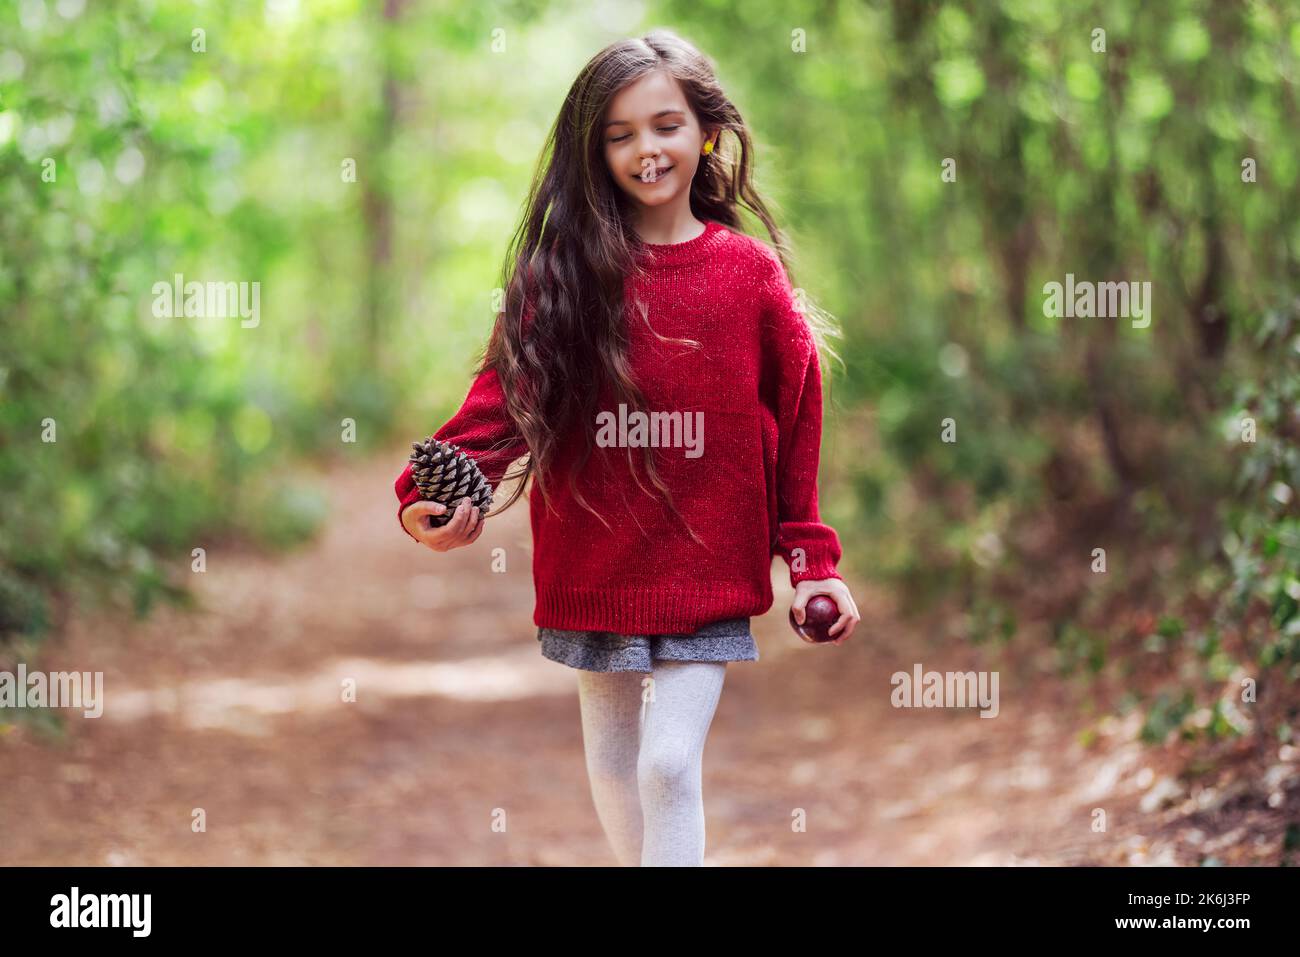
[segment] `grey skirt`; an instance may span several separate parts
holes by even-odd
[[[750,630],[750,618],[742,617],[707,623],[691,634],[626,635],[605,631],[572,631],[540,627],[537,636],[544,657],[571,667],[590,671],[607,672],[630,671],[652,673],[654,660],[695,661],[759,661],[758,647]]]

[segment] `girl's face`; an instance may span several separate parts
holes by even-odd
[[[655,71],[628,85],[613,97],[605,117],[603,134],[605,156],[613,181],[642,208],[668,206],[678,202],[689,206],[689,188],[701,158],[702,147],[708,137],[700,127],[678,83],[666,73]]]

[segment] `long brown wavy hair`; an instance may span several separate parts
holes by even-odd
[[[676,78],[702,129],[720,131],[713,150],[702,157],[690,187],[689,204],[695,218],[715,221],[742,232],[738,207],[745,206],[762,222],[789,276],[788,245],[751,180],[753,141],[741,114],[720,87],[711,62],[692,45],[668,30],[655,30],[642,37],[615,42],[594,55],[575,80],[547,137],[527,198],[524,215],[507,252],[502,275],[503,303],[477,371],[495,368],[506,398],[507,412],[530,449],[525,468],[506,477],[523,479],[497,514],[520,498],[530,476],[535,475],[548,509],[552,507],[546,480],[560,444],[575,424],[594,423],[602,384],[609,383],[616,398],[631,409],[644,410],[644,396],[634,381],[627,357],[624,281],[641,273],[637,258],[643,247],[631,223],[630,201],[612,180],[603,151],[603,124],[610,101],[625,86],[656,70]],[[832,317],[804,298],[803,309],[821,356],[831,354],[826,337],[840,334]],[[584,454],[569,472],[568,485],[576,501],[610,527],[582,496],[574,482],[592,453],[592,428],[587,428]],[[651,447],[643,448],[647,475],[680,520],[672,495],[655,468]],[[639,488],[645,492],[628,448],[627,461]],[[660,340],[699,346],[694,340],[670,339],[650,330]],[[643,304],[636,305],[648,327]]]

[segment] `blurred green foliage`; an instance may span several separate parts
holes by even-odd
[[[842,432],[828,433],[823,461],[834,471],[822,505],[861,570],[901,588],[904,608],[922,612],[943,596],[968,609],[965,634],[973,640],[1045,635],[1063,672],[1100,676],[1116,669],[1137,688],[1171,686],[1166,699],[1152,698],[1152,727],[1195,720],[1209,736],[1241,725],[1223,719],[1218,695],[1245,674],[1261,675],[1257,728],[1284,728],[1297,719],[1300,480],[1300,127],[1295,121],[1300,70],[1300,5],[1293,2],[1056,3],[1045,0],[892,3],[771,6],[729,37],[716,8],[691,20],[691,31],[735,80],[742,108],[760,135],[759,182],[775,190],[801,253],[798,279],[843,320],[845,371],[831,389]],[[1080,280],[1152,283],[1150,325],[1124,319],[1047,317],[1044,286],[1069,274]],[[1253,442],[1244,439],[1245,417],[1255,419]],[[1095,568],[1094,549],[1105,549],[1105,571]],[[949,420],[957,441],[940,439]]]
[[[0,632],[32,636],[52,627],[65,596],[90,589],[144,612],[158,596],[180,598],[191,547],[232,531],[285,545],[309,535],[323,510],[297,494],[293,470],[305,456],[344,456],[429,431],[457,405],[489,326],[502,256],[549,124],[580,65],[609,39],[669,25],[708,53],[756,137],[756,180],[793,240],[795,281],[842,320],[844,369],[830,383],[822,505],[858,569],[894,584],[917,611],[946,596],[965,609],[968,637],[1005,643],[1041,624],[1062,669],[1092,674],[1184,653],[1195,662],[1193,701],[1208,707],[1236,663],[1269,670],[1288,688],[1300,678],[1300,439],[1298,263],[1300,259],[1300,11],[1294,1],[1059,4],[1050,0],[588,4],[237,0],[224,4],[0,1]],[[151,286],[178,273],[189,279],[261,282],[261,325],[243,329],[238,319],[154,318]],[[1043,286],[1066,277],[1152,283],[1151,323],[1045,316]],[[1195,714],[1180,690],[1152,711],[1155,730]],[[1134,608],[1180,625],[1132,628]],[[356,444],[340,442],[343,419],[356,421]],[[1106,549],[1106,573],[1092,570],[1095,548]],[[1242,418],[1255,420],[1255,442],[1243,441]],[[45,419],[57,424],[57,442],[42,442]]]

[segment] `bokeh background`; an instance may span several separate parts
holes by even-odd
[[[829,373],[821,483],[822,517],[838,529],[864,622],[837,659],[800,647],[784,623],[788,589],[758,626],[765,661],[730,675],[705,762],[712,863],[1296,863],[1300,846],[1300,614],[1300,110],[1300,3],[1272,2],[577,2],[0,0],[0,665],[107,671],[103,723],[60,712],[1,712],[0,860],[10,863],[611,863],[587,796],[571,677],[535,651],[524,507],[497,518],[473,556],[419,554],[398,528],[391,488],[409,448],[457,409],[490,326],[503,257],[549,125],[580,66],[606,42],[662,25],[696,43],[713,61],[757,140],[756,176],[794,247],[793,277],[843,328]],[[905,713],[890,708],[888,675],[916,663],[1002,669],[1002,716]],[[152,315],[153,283],[189,279],[261,283],[260,323]],[[1075,279],[1151,282],[1151,321],[1046,317],[1043,287]],[[369,675],[376,694],[341,708],[337,676]],[[792,835],[789,807],[820,807],[819,828]],[[524,822],[505,835],[487,827],[498,805]],[[506,550],[509,574],[488,568],[492,547]],[[196,807],[212,811],[207,833],[190,828]]]

